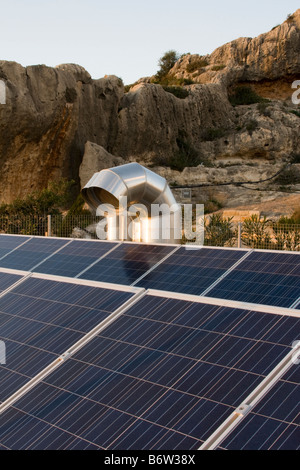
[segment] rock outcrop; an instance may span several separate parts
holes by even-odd
[[[153,166],[159,164],[167,167],[171,158],[184,150],[198,155],[199,161],[209,165],[204,172],[213,175],[214,165],[246,165],[249,171],[250,165],[255,165],[262,176],[267,165],[272,171],[300,152],[300,109],[291,102],[292,82],[300,77],[300,9],[282,24],[256,38],[240,38],[217,49],[210,56],[186,55],[179,60],[169,74],[179,80],[188,79],[194,83],[182,86],[186,93],[179,98],[159,85],[152,83],[150,78],[142,79],[126,93],[122,81],[113,75],[95,81],[84,68],[74,64],[64,64],[53,68],[42,65],[24,67],[14,62],[0,61],[0,79],[6,84],[6,104],[0,104],[0,202],[9,202],[34,190],[45,187],[48,181],[62,177],[76,180],[78,191],[93,172],[128,161],[136,161]],[[269,98],[269,102],[233,107],[229,98],[236,85],[248,85],[262,97]],[[204,166],[192,168],[181,174],[185,181],[201,181]],[[171,170],[167,169],[171,181],[175,179]],[[183,175],[190,172],[188,179]]]
[[[25,68],[14,62],[2,62],[0,64],[0,77],[6,84],[6,104],[0,106],[0,202],[8,202],[17,197],[21,197],[34,190],[45,187],[48,181],[63,177],[78,181],[78,174],[86,142],[91,140],[108,149],[113,136],[113,129],[117,130],[118,114],[118,107],[124,89],[122,81],[116,77],[108,77],[93,81],[89,74],[80,66],[71,64],[63,65],[53,68],[42,65]]]
[[[300,64],[300,8],[294,14],[289,16],[285,22],[276,26],[269,32],[262,34],[255,38],[240,38],[230,42],[218,48],[210,55],[203,56],[187,54],[179,60],[171,71],[176,77],[190,79],[199,83],[222,83],[227,87],[237,82],[272,82],[282,79],[289,79],[289,85],[293,76],[299,76]]]
[[[85,145],[84,155],[79,170],[80,185],[82,189],[90,179],[95,173],[100,171],[104,169],[111,168],[126,163],[121,157],[117,157],[113,155],[106,151],[103,147],[96,144],[88,141]]]

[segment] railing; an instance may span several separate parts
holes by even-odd
[[[230,220],[218,218],[213,224],[206,218],[204,237],[204,245],[209,246],[266,249],[279,250],[300,251],[300,224],[284,224],[272,221],[260,220],[255,221],[247,219],[243,222],[233,224]],[[70,215],[64,216],[60,215],[26,216],[0,216],[0,233],[46,236],[64,237],[69,238],[82,238],[97,239],[96,231],[96,227],[101,218],[89,214],[84,215]]]

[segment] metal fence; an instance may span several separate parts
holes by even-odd
[[[238,223],[234,223],[227,219],[218,218],[212,219],[207,218],[205,222],[204,237],[204,246],[247,248],[300,251],[300,224],[284,224],[272,221],[247,219],[243,222]],[[87,214],[85,215],[59,215],[51,216],[47,215],[39,216],[0,216],[0,233],[75,238],[97,239],[96,230],[96,226],[102,218]]]

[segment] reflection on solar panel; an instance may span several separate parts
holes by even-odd
[[[129,292],[118,291],[93,287],[33,278],[29,278],[5,295],[0,298],[0,340],[5,342],[6,348],[7,364],[0,366],[0,401],[5,400],[21,386],[38,373],[53,360],[63,353],[112,312],[132,296]]]
[[[25,270],[29,271],[48,256],[71,241],[63,239],[40,238],[33,238],[21,246],[16,250],[12,252],[0,260],[0,267],[15,269]]]
[[[97,263],[78,277],[80,278],[92,280],[130,285],[146,272],[162,260],[165,256],[174,251],[174,247],[166,245],[146,245],[130,243],[123,243]]]
[[[80,240],[73,240],[71,243],[63,247],[58,253],[53,255],[35,268],[35,272],[59,275],[60,276],[64,276],[75,277],[109,251],[117,245],[116,243],[106,242],[95,242]]]
[[[233,270],[218,284],[207,294],[212,297],[262,304],[285,307],[290,307],[300,296],[300,254],[265,252],[261,252],[257,251],[252,253]]]
[[[186,249],[182,246],[177,252],[172,255],[155,269],[137,283],[137,286],[147,288],[191,294],[201,294],[215,281],[244,256],[247,252],[240,250],[216,249],[211,248],[193,249]]]
[[[29,240],[29,237],[19,236],[0,235],[0,259],[5,256],[13,250],[28,240]]]
[[[286,336],[286,316],[182,300],[146,295],[130,308],[43,381],[16,402],[14,406],[4,412],[0,440],[2,447],[14,449],[88,448],[109,449],[196,449],[203,443],[286,354],[291,348],[289,342],[293,334]],[[299,318],[291,317],[289,327],[295,333],[299,327]],[[273,336],[279,339],[277,344],[272,341]],[[249,329],[244,328],[245,323],[251,325]]]
[[[0,272],[0,293],[4,292],[6,289],[10,287],[23,277],[20,275],[2,272]]]
[[[300,424],[299,420],[300,412],[300,404],[299,400],[300,392],[300,376],[299,365],[294,365],[285,375],[265,396],[220,445],[219,449],[240,450],[300,450]]]

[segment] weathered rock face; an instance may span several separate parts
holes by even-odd
[[[285,22],[271,31],[253,39],[242,38],[220,47],[209,56],[204,57],[187,55],[180,59],[170,72],[177,77],[193,79],[194,84],[183,87],[189,94],[182,100],[146,79],[142,79],[125,94],[123,82],[115,76],[108,76],[94,81],[85,69],[75,64],[66,64],[53,68],[43,65],[24,67],[14,62],[0,62],[0,77],[6,84],[6,104],[0,104],[0,202],[9,202],[34,190],[44,188],[48,181],[62,177],[76,180],[78,188],[87,181],[93,172],[128,161],[137,161],[147,165],[153,164],[158,159],[168,161],[179,149],[179,141],[183,139],[204,159],[218,165],[248,164],[257,165],[262,169],[264,165],[279,165],[288,160],[292,154],[299,154],[300,142],[300,122],[297,108],[291,101],[293,80],[300,78],[300,9]],[[232,107],[228,99],[228,91],[238,83],[251,84],[259,94],[273,100],[264,107],[256,105]],[[187,184],[200,170],[193,168],[185,180]],[[207,172],[212,174],[213,169],[208,167]],[[169,177],[174,179],[174,174],[170,172]]]
[[[124,164],[126,163],[121,157],[117,157],[112,155],[103,148],[103,147],[91,142],[86,142],[83,158],[79,170],[80,185],[82,189],[86,184],[95,173],[105,169]]]
[[[179,135],[186,134],[196,148],[200,149],[202,132],[206,128],[223,126],[226,130],[234,126],[234,115],[233,110],[220,85],[193,85],[189,87],[189,97],[180,100],[170,93],[164,91],[162,87],[158,85],[142,83],[135,86],[123,98],[120,103],[119,118],[119,131],[113,149],[115,153],[126,158],[138,156],[143,159],[150,160],[154,156],[162,156],[169,157],[178,149],[177,142]]]
[[[294,76],[299,75],[300,65],[300,8],[283,23],[273,28],[270,32],[262,34],[255,38],[239,38],[218,48],[210,55],[203,56],[195,55],[186,55],[176,63],[171,71],[177,78],[188,78],[200,83],[221,83],[227,87],[234,83],[243,81],[247,82],[273,81],[289,77],[290,85]]]
[[[98,80],[92,80],[88,73],[80,66],[69,64],[53,68],[42,65],[24,68],[15,62],[2,62],[0,64],[0,78],[6,82],[6,105],[0,105],[0,201],[8,202],[17,197],[21,197],[31,191],[46,186],[48,181],[61,177],[78,180],[78,171],[82,158],[86,141],[91,140],[107,148],[110,144],[111,129],[117,129],[117,114],[120,98],[123,93],[123,83],[116,77],[109,77]]]

